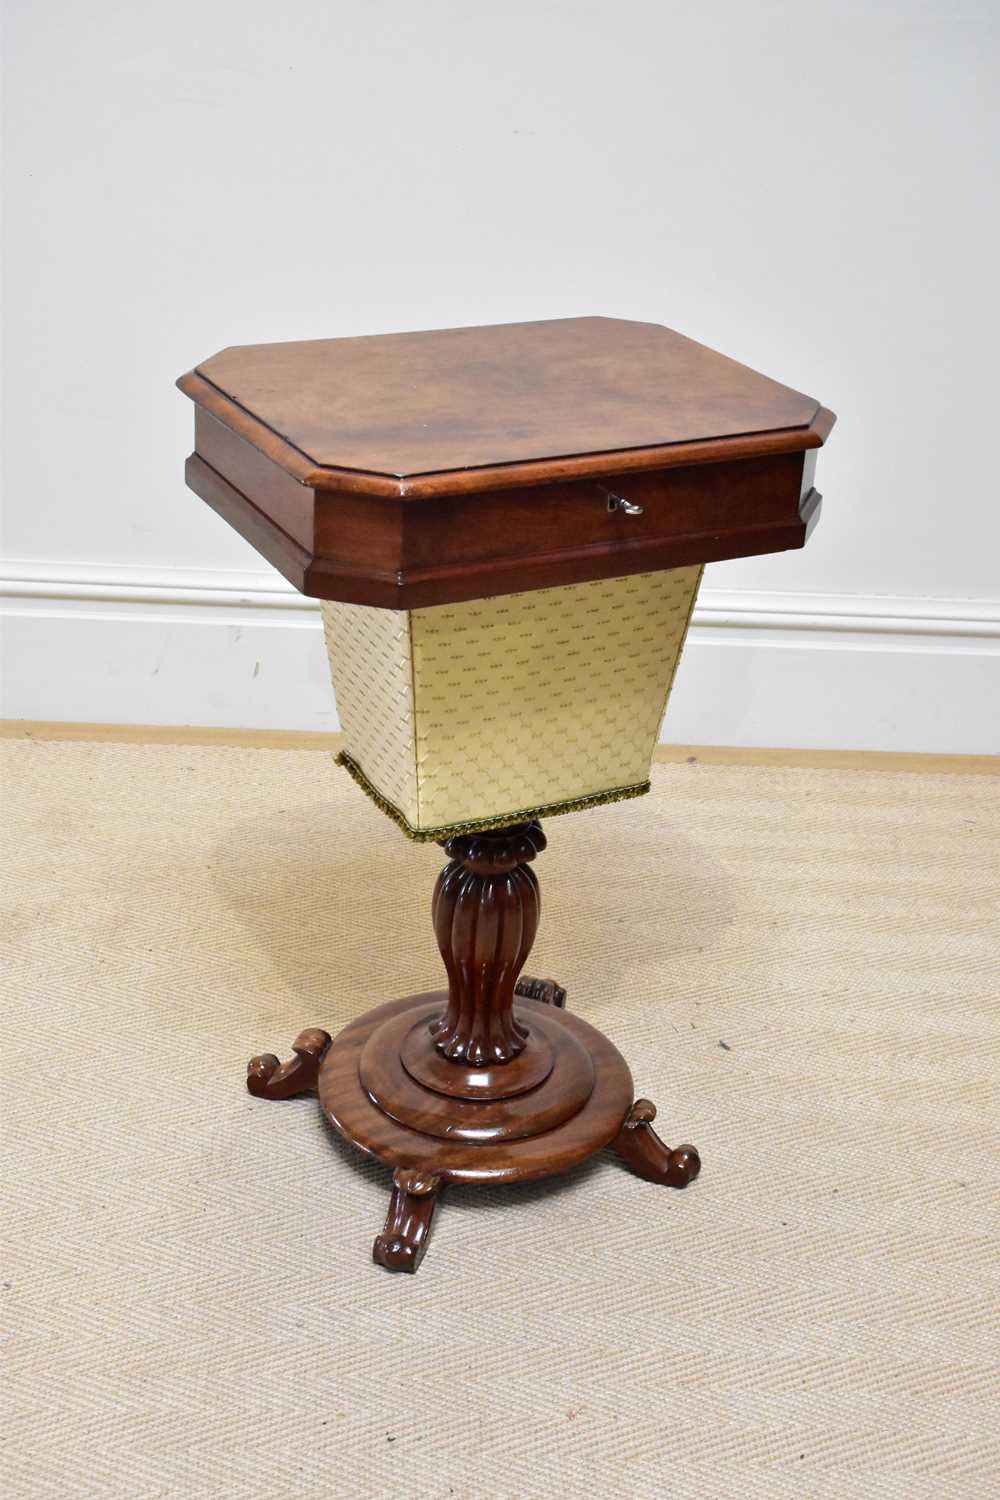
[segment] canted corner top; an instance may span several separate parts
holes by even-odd
[[[224,349],[177,382],[188,396],[303,482],[314,487],[409,498],[549,482],[564,478],[801,450],[822,445],[835,418],[813,399],[661,325],[603,317],[578,318],[362,337],[240,346]]]

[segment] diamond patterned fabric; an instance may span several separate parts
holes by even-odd
[[[605,800],[643,790],[702,572],[695,566],[402,612],[349,604],[323,603],[323,616],[347,755],[374,791],[413,831],[444,831],[458,824],[488,823],[540,809],[552,813],[589,800]]]

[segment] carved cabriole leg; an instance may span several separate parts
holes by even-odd
[[[435,932],[449,980],[447,1011],[431,1028],[436,1048],[449,1060],[478,1067],[507,1063],[525,1048],[529,1032],[513,1011],[514,986],[530,951],[538,925],[540,905],[537,880],[528,865],[547,843],[538,822],[532,822],[498,830],[454,836],[443,844],[451,860],[438,877],[432,904]]]
[[[442,1186],[442,1180],[436,1175],[398,1168],[394,1173],[391,1199],[384,1229],[375,1239],[372,1252],[374,1261],[388,1270],[415,1273],[426,1250],[436,1205]]]
[[[263,1098],[281,1100],[290,1098],[316,1087],[321,1063],[331,1041],[330,1034],[318,1028],[311,1028],[302,1032],[293,1043],[294,1058],[282,1064],[274,1054],[264,1054],[251,1059],[247,1071],[247,1088],[252,1095]]]
[[[638,1099],[632,1106],[618,1135],[612,1143],[612,1148],[632,1170],[648,1180],[678,1188],[684,1188],[698,1176],[701,1164],[697,1149],[687,1143],[671,1150],[651,1127],[656,1114],[655,1106],[647,1099]]]

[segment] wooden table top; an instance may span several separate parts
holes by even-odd
[[[819,403],[658,324],[588,317],[420,333],[232,347],[204,361],[177,383],[196,405],[196,443],[186,469],[189,485],[304,592],[323,597],[404,609],[802,546],[819,512],[819,496],[812,487],[813,459],[835,420]]]
[[[328,487],[337,487],[337,476],[349,470],[370,493],[422,494],[469,492],[467,471],[507,470],[505,482],[535,483],[588,470],[588,461],[629,454],[629,467],[661,467],[682,456],[685,445],[745,438],[784,439],[786,449],[807,447],[821,406],[815,401],[661,325],[598,317],[580,318],[375,336],[231,347],[202,362],[180,385],[197,400],[207,384],[319,471],[328,470]]]

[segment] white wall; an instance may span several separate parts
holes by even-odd
[[[999,749],[994,698],[1000,693],[1000,516],[992,451],[1000,394],[997,76],[1000,8],[996,4],[666,3],[662,0],[384,0],[363,5],[324,0],[7,1],[6,350],[4,714],[9,717],[323,727],[334,723],[314,609],[302,607],[268,566],[182,485],[192,410],[171,384],[178,373],[226,344],[596,313],[663,321],[820,398],[841,417],[817,472],[825,514],[806,552],[712,566],[666,733],[676,740],[980,751]]]

